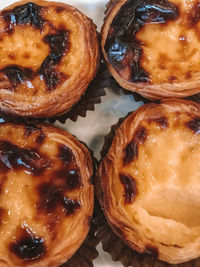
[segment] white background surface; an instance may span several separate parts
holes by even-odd
[[[110,127],[117,122],[119,118],[124,117],[129,112],[134,110],[142,104],[142,102],[134,102],[133,96],[121,94],[122,95],[116,94],[107,88],[106,91],[107,92],[106,96],[102,97],[102,103],[95,106],[95,111],[88,111],[86,117],[84,118],[79,117],[79,118],[75,123],[69,120],[65,124],[57,123],[55,124],[73,134],[80,140],[85,142],[94,152],[96,157],[99,159],[99,154],[100,150],[104,141],[104,136],[110,131]],[[103,22],[106,0],[78,0],[80,1],[72,0],[60,0],[59,2],[63,2],[71,5],[76,7],[89,17],[93,19],[99,31]],[[123,265],[118,262],[113,262],[109,254],[102,251],[100,244],[98,248],[100,254],[96,260],[95,258],[94,265],[96,267],[119,267]],[[17,1],[13,0],[0,0],[0,7],[1,9]]]

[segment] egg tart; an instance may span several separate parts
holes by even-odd
[[[152,103],[144,105],[127,117],[116,131],[109,148],[108,152],[103,158],[98,169],[96,179],[96,190],[101,206],[110,225],[115,233],[131,248],[142,253],[151,253],[161,260],[173,264],[185,262],[200,256],[200,177],[199,173],[200,163],[200,105],[186,100],[166,100],[159,104]]]
[[[89,153],[86,147],[70,134],[50,125],[34,125],[16,124],[9,122],[0,123],[0,266],[59,266],[70,258],[80,246],[84,240],[88,232],[90,225],[94,202],[93,187],[91,180],[93,173],[92,161]]]
[[[96,27],[91,20],[75,8],[67,4],[48,1],[34,1],[24,1],[18,2],[6,8],[0,12],[0,111],[12,115],[31,117],[49,117],[69,111],[73,105],[77,102],[84,93],[88,85],[95,75],[98,66],[99,58],[99,50],[96,29]]]
[[[200,20],[199,11],[200,13],[199,1],[193,0],[189,1],[177,0],[164,0],[160,1],[144,0],[122,0],[114,1],[109,2],[107,13],[104,24],[102,28],[102,50],[110,71],[113,76],[122,87],[128,90],[136,92],[149,99],[159,99],[171,97],[181,98],[195,94],[200,92],[200,57],[199,40]]]

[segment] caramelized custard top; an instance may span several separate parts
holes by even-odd
[[[197,82],[200,78],[200,51],[198,48],[199,41],[200,21],[199,16],[200,6],[198,0],[170,0],[154,1],[150,0],[140,1],[127,0],[121,7],[111,23],[105,45],[105,49],[109,61],[122,78],[130,82],[141,82],[149,84],[178,83],[192,80]]]
[[[70,32],[64,19],[58,10],[53,7],[43,7],[29,1],[28,3],[18,6],[11,10],[5,10],[0,13],[0,55],[1,59],[0,66],[0,74],[1,82],[7,82],[8,86],[5,88],[8,90],[21,90],[19,85],[23,85],[23,93],[30,95],[34,95],[39,93],[43,90],[55,90],[57,86],[67,80],[68,71],[68,67],[63,71],[60,65],[64,60],[70,47]],[[63,10],[62,12],[67,12],[67,10]],[[59,21],[57,26],[56,20]]]
[[[49,266],[48,264],[56,266],[67,260],[80,245],[84,238],[89,228],[88,220],[91,216],[93,205],[92,187],[90,183],[90,179],[92,174],[92,166],[89,152],[73,137],[53,127],[35,126],[15,125],[11,123],[0,124],[0,261],[6,262],[5,266],[30,266],[40,264],[43,266]],[[55,256],[59,253],[59,257]]]
[[[103,159],[99,171],[99,177],[103,191],[99,195],[106,215],[114,229],[119,228],[121,232],[120,236],[133,248],[140,252],[146,251],[146,247],[150,245],[157,250],[159,259],[172,263],[178,263],[187,261],[194,258],[199,257],[200,231],[200,177],[199,173],[200,163],[200,118],[199,113],[200,109],[199,105],[188,101],[172,100],[157,104],[151,103],[143,106],[135,112],[127,117],[117,131],[107,155]]]

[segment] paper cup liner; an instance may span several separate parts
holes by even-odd
[[[98,201],[97,199],[95,205],[96,210],[94,220],[97,229],[96,236],[100,241],[102,245],[103,250],[110,254],[113,261],[117,261],[121,262],[124,267],[130,267],[128,266],[137,267],[200,267],[200,258],[195,259],[185,263],[177,264],[171,264],[161,261],[154,257],[151,251],[146,251],[146,253],[140,253],[136,251],[131,248],[122,240],[116,235],[112,229],[107,221]],[[120,126],[124,120],[129,114],[126,117],[119,119],[119,121],[111,127],[111,131],[105,136],[105,141],[101,153],[102,158],[107,154],[112,143],[116,131]],[[99,182],[97,174],[95,179],[96,191],[96,195],[101,199],[101,191]]]
[[[58,121],[62,123],[65,123],[67,119],[69,119],[75,122],[79,116],[83,117],[87,117],[86,116],[87,111],[94,111],[95,109],[95,104],[97,104],[101,103],[101,97],[106,95],[105,88],[105,81],[104,73],[103,68],[104,70],[104,65],[105,64],[101,63],[97,74],[95,78],[92,80],[84,94],[79,101],[72,107],[70,111],[60,116],[55,116],[49,119],[48,118],[49,122],[53,123],[56,121]]]

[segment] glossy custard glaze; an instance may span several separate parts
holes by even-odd
[[[89,153],[86,148],[70,135],[52,126],[15,124],[9,123],[2,123],[0,126],[0,266],[58,266],[72,256],[84,239],[89,227],[88,220],[92,215],[93,203],[93,189],[90,182],[92,174],[92,163]]]
[[[69,37],[69,32],[64,25],[61,23],[58,28],[48,21],[42,14],[46,13],[46,16],[55,10],[45,12],[45,8],[31,2],[18,6],[11,10],[6,10],[1,12],[2,21],[5,25],[4,31],[5,33],[3,38],[3,31],[0,43],[3,48],[1,52],[3,59],[1,65],[2,70],[1,73],[5,75],[5,79],[7,77],[11,84],[8,89],[15,90],[18,84],[29,82],[28,87],[35,87],[34,80],[38,77],[40,81],[46,88],[46,90],[54,90],[61,81],[64,82],[67,78],[66,74],[58,71],[58,66],[61,61],[63,56],[65,56],[70,44]],[[23,43],[21,42],[25,42],[21,54],[17,51],[22,47]],[[8,40],[10,41],[9,46],[3,47]],[[36,54],[30,55],[32,54],[28,51],[33,49]],[[20,38],[18,44],[15,43],[16,38]],[[40,33],[40,43],[37,37]],[[30,33],[30,40],[26,39]],[[34,44],[34,37],[38,43]],[[46,59],[43,57],[47,53]]]
[[[99,61],[99,50],[96,30],[95,26],[91,20],[74,7],[66,4],[50,1],[43,1],[35,0],[31,1],[23,0],[5,8],[0,13],[0,112],[7,113],[17,116],[38,117],[49,117],[67,112],[81,98],[91,80],[93,79],[96,73]]]
[[[106,27],[107,34],[104,47],[108,61],[119,75],[117,79],[120,84],[120,78],[127,82],[125,85],[121,80],[122,86],[130,90],[131,88],[130,83],[136,84],[143,83],[152,87],[148,89],[142,88],[141,93],[150,97],[150,89],[152,89],[152,98],[159,94],[167,96],[166,89],[172,92],[177,91],[176,96],[182,95],[177,92],[185,91],[185,94],[191,94],[186,90],[194,89],[196,93],[199,84],[194,83],[200,81],[200,60],[199,43],[200,21],[199,14],[200,8],[199,1],[195,0],[167,0],[157,1],[147,0],[143,1],[139,0],[134,1],[129,0],[127,1],[119,1],[116,6],[116,11],[111,12],[108,16]],[[158,88],[153,85],[160,85],[160,93]],[[174,89],[170,84],[176,86]]]
[[[151,247],[156,253],[159,259],[172,263],[181,263],[199,257],[200,231],[200,177],[199,173],[200,163],[200,128],[199,105],[188,101],[172,100],[157,104],[152,103],[142,106],[134,113],[128,116],[116,132],[107,155],[102,160],[97,177],[97,189],[100,201],[109,222],[116,233],[134,249],[140,252],[146,252],[147,247]]]

